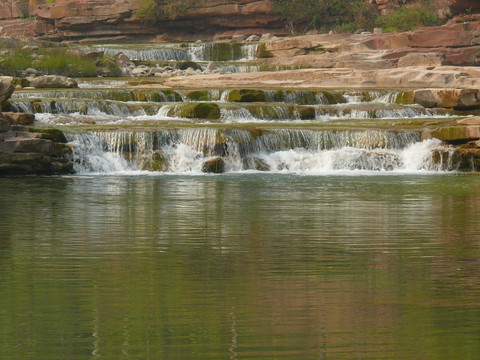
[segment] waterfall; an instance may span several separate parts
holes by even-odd
[[[401,133],[374,131],[267,130],[214,129],[193,129],[163,130],[155,132],[98,132],[83,134],[68,135],[68,139],[73,149],[73,157],[76,171],[80,173],[118,173],[144,170],[174,173],[200,173],[204,162],[215,157],[223,157],[227,171],[240,171],[253,170],[307,174],[312,173],[334,171],[384,171],[394,172],[437,171],[454,170],[453,149],[446,146],[437,140],[419,141],[419,134],[411,132]],[[440,151],[445,156],[439,160],[435,154]]]
[[[97,50],[103,51],[108,55],[114,55],[120,52],[124,53],[127,57],[133,60],[146,61],[185,61],[190,59],[186,51],[182,49],[174,48],[172,46],[164,45],[166,47],[144,48],[143,49],[131,47],[129,48],[113,47],[108,47],[108,46],[97,48]]]
[[[220,43],[204,43],[200,44],[190,44],[188,50],[188,54],[191,60],[196,62],[203,61],[238,61],[255,60],[258,46],[257,44]]]

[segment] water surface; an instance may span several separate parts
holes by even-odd
[[[0,179],[0,359],[359,359],[480,359],[480,188],[477,175],[440,174],[436,175],[304,176],[277,174],[232,174],[217,176],[95,176]]]

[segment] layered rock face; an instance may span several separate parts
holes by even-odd
[[[261,33],[281,29],[283,25],[278,14],[274,10],[274,3],[270,0],[195,0],[187,12],[179,14],[173,19],[166,16],[154,24],[149,24],[137,17],[136,13],[142,4],[141,0],[57,0],[52,3],[47,3],[18,10],[13,0],[8,0],[0,3],[0,18],[5,20],[23,17],[34,16],[36,20],[28,23],[4,22],[2,31],[3,35],[22,35],[55,39],[71,39],[89,37],[110,37],[166,34],[167,37],[183,39],[203,37],[211,37],[215,34],[240,30],[244,33]]]
[[[31,175],[54,174],[65,174],[73,172],[73,163],[66,157],[71,150],[66,144],[66,139],[60,131],[56,130],[45,130],[39,133],[31,132],[27,126],[33,123],[34,119],[34,115],[30,114],[8,113],[0,113],[0,175]],[[13,85],[0,81],[0,103],[4,102],[10,97],[14,90]]]

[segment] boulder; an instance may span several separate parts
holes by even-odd
[[[261,38],[257,35],[253,35],[249,36],[246,40],[246,42],[259,42]]]
[[[9,131],[11,127],[11,124],[3,118],[3,115],[0,119],[0,133],[4,133]]]
[[[17,138],[13,137],[8,139],[0,144],[0,153],[32,153],[51,154],[53,150],[53,142],[49,140],[34,138]]]
[[[77,82],[74,79],[63,76],[53,75],[47,75],[28,79],[30,80],[30,86],[37,88],[77,88],[78,86]]]
[[[217,173],[215,174],[223,173],[225,170],[225,164],[224,160],[220,157],[216,157],[212,159],[205,161],[205,162],[202,167],[202,172],[209,173]]]
[[[15,87],[13,84],[2,81],[0,81],[0,105],[10,98],[15,89]]]
[[[480,116],[473,116],[475,117],[464,118],[466,119],[457,120],[457,124],[462,125],[480,125]]]
[[[33,114],[25,113],[21,113],[5,112],[4,114],[6,122],[7,121],[13,125],[28,125],[33,124],[33,123],[35,119],[35,115]]]
[[[414,91],[414,102],[428,108],[439,107],[446,108],[467,109],[480,107],[480,90],[474,89],[421,89]]]

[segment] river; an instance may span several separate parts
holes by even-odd
[[[261,173],[239,173],[219,175],[172,175],[86,176],[0,179],[0,247],[0,359],[7,359],[309,359],[478,359],[480,355],[480,227],[480,186],[476,175],[448,173],[424,174],[352,174],[316,176]]]

